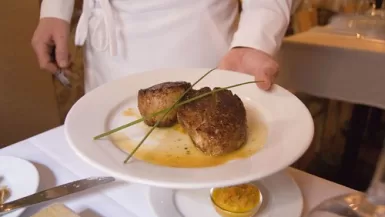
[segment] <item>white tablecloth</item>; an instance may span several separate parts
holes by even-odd
[[[358,39],[354,37],[340,34],[323,33],[322,30],[327,27],[318,27],[314,29],[285,38],[278,56],[278,60],[281,68],[276,82],[286,88],[312,95],[331,99],[367,105],[385,109],[385,98],[383,94],[385,90],[385,86],[383,82],[385,79],[384,67],[385,49],[385,41],[379,42],[375,42],[370,40]]]
[[[21,142],[17,143],[6,148],[0,149],[0,155],[8,155],[23,158],[32,162],[37,168],[40,174],[41,180],[41,184],[40,189],[44,189],[89,176],[94,176],[107,175],[82,162],[70,148],[65,139],[63,128],[59,127]],[[64,203],[83,217],[118,217],[122,216],[127,217],[156,217],[151,208],[148,202],[148,192],[151,187],[143,185],[125,183],[119,181],[100,188],[91,189],[85,192],[66,197],[55,201]],[[337,195],[354,191],[345,187],[297,170],[289,168],[289,172],[294,178],[300,187],[304,198],[304,213],[324,199]],[[27,209],[23,216],[30,216],[49,203],[46,203]]]

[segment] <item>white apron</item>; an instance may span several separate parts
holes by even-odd
[[[78,25],[76,35],[76,45],[85,45],[85,88],[87,92],[105,83],[129,74],[162,68],[205,67],[210,68],[215,67],[228,50],[237,25],[239,6],[238,0],[101,0],[84,0],[83,12]]]

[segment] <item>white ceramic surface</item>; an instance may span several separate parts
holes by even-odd
[[[276,85],[271,92],[262,91],[253,84],[250,84],[232,89],[243,101],[248,109],[248,113],[259,114],[267,126],[268,134],[266,142],[261,150],[249,158],[232,161],[228,163],[213,167],[199,168],[175,168],[156,165],[138,160],[134,160],[126,164],[122,164],[127,155],[115,146],[107,139],[93,140],[94,136],[127,122],[125,118],[118,111],[136,104],[138,90],[164,81],[188,81],[192,83],[202,76],[209,69],[165,69],[128,76],[103,85],[87,94],[74,105],[69,113],[65,122],[65,131],[67,139],[71,147],[84,161],[113,176],[131,182],[140,183],[154,186],[178,189],[183,188],[206,188],[243,183],[262,178],[282,170],[294,162],[306,151],[313,137],[314,127],[312,118],[308,110],[301,101],[288,91]],[[253,80],[252,76],[229,71],[215,70],[195,86],[198,87],[208,86],[213,87],[217,86],[222,87]]]
[[[154,212],[157,217],[197,217],[220,217],[216,212],[210,201],[210,189],[182,190],[174,190],[163,188],[150,188],[149,197],[150,204]],[[280,172],[278,173],[255,182],[261,190],[263,197],[263,202],[260,209],[256,215],[259,217],[270,217],[281,216],[300,217],[303,209],[303,200],[301,192],[298,186],[292,178],[285,172]]]
[[[19,158],[8,156],[0,156],[0,186],[6,186],[11,190],[10,198],[6,200],[6,202],[15,200],[29,195],[37,192],[39,185],[39,174],[37,170],[33,164],[28,161]],[[21,215],[25,209],[19,209],[1,216],[3,217],[16,217]]]

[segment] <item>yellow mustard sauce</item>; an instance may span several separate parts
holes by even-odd
[[[231,212],[238,213],[248,212],[255,208],[261,201],[259,189],[255,185],[249,184],[245,184],[241,185],[219,188],[214,189],[212,193],[212,199],[215,204],[224,210]]]

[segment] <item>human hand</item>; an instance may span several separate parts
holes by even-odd
[[[34,33],[31,43],[33,48],[35,52],[41,69],[43,69],[49,72],[54,73],[59,69],[57,68],[68,69],[70,64],[69,43],[70,24],[64,20],[56,18],[41,18],[39,23]],[[56,62],[52,61],[52,56],[51,54],[54,47],[55,49],[55,58]],[[64,70],[67,72],[68,74],[68,70]]]
[[[252,48],[242,47],[238,47],[230,50],[223,58],[219,64],[218,68],[221,69],[234,71],[249,74],[254,76],[256,81],[264,81],[257,83],[258,87],[264,90],[269,90],[274,82],[275,78],[278,74],[278,63],[271,57],[267,54],[261,51]]]

